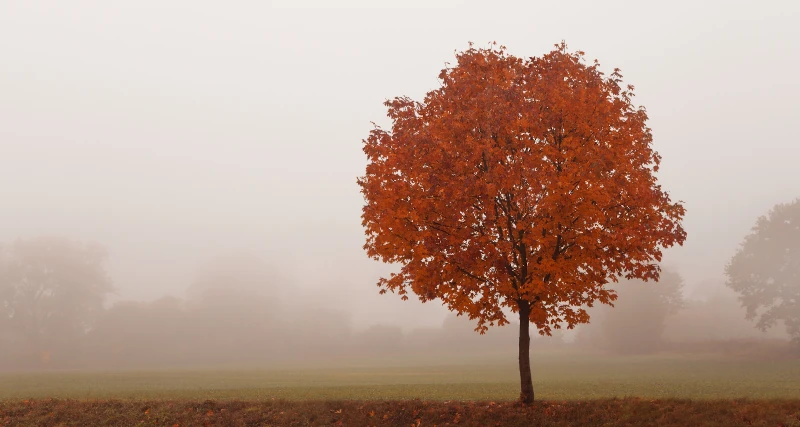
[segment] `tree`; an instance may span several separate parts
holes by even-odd
[[[191,341],[198,325],[189,317],[183,300],[169,295],[152,301],[119,301],[104,311],[102,318],[87,336],[88,351],[82,361],[96,367],[120,369],[186,366],[190,363],[197,363],[205,355],[204,348],[198,346],[198,340]]]
[[[19,240],[4,248],[0,265],[0,317],[4,318],[16,339],[15,349],[24,349],[24,357],[29,360],[41,358],[44,363],[49,360],[55,347],[69,347],[92,326],[92,322],[102,309],[105,298],[113,289],[104,268],[106,253],[104,249],[96,245],[76,243],[63,238],[51,237],[42,237],[26,240]]]
[[[614,287],[618,297],[613,308],[591,313],[594,319],[589,328],[581,328],[581,340],[589,339],[593,344],[605,347],[614,352],[626,354],[645,353],[657,350],[662,343],[668,317],[677,313],[684,305],[682,290],[683,286],[683,279],[677,272],[664,269],[661,274],[658,286],[647,286],[638,280],[622,281]]]
[[[280,317],[274,312],[280,305],[277,286],[279,282],[271,269],[257,257],[247,253],[232,253],[214,258],[205,264],[187,290],[187,309],[195,327],[192,333],[192,341],[200,344],[205,357],[213,359],[216,363],[225,362],[233,363],[264,356],[263,347],[274,342],[270,334],[276,326],[275,321]]]
[[[520,317],[519,350],[521,402],[534,401],[529,355],[531,321],[544,336],[564,323],[569,329],[590,319],[582,307],[595,301],[610,304],[616,294],[603,285],[620,277],[658,280],[661,248],[683,243],[686,235],[680,223],[685,211],[681,203],[673,203],[654,178],[662,158],[651,148],[652,138],[645,109],[632,106],[633,86],[622,87],[619,69],[606,78],[597,64],[585,65],[582,52],[569,53],[564,42],[542,57],[520,59],[495,46],[484,49],[471,48],[457,54],[457,65],[440,72],[441,87],[429,92],[421,103],[402,96],[385,102],[392,125],[389,131],[376,125],[363,144],[368,160],[365,175],[357,179],[366,202],[361,218],[367,235],[365,249],[371,258],[400,265],[400,271],[378,281],[382,294],[389,290],[407,299],[410,290],[424,302],[438,298],[452,310],[477,320],[477,331],[484,333],[488,326],[507,324],[506,308]]]
[[[404,350],[407,346],[405,342],[406,338],[401,328],[395,325],[379,324],[375,324],[364,330],[354,333],[352,340],[353,345],[359,354],[366,354],[383,358],[395,355]]]
[[[746,319],[751,320],[758,318],[756,326],[764,332],[780,321],[784,321],[788,335],[800,346],[800,198],[790,203],[777,205],[765,216],[760,217],[735,254],[725,268],[727,279],[726,285],[738,293],[742,306],[746,308]]]

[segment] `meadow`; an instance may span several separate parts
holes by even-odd
[[[800,360],[756,361],[716,357],[680,356],[603,357],[586,355],[542,355],[534,357],[534,381],[537,403],[528,409],[515,404],[519,385],[515,364],[485,360],[447,364],[443,361],[416,366],[335,366],[234,369],[178,369],[145,371],[0,373],[0,419],[7,425],[304,425],[441,425],[495,425],[527,425],[535,420],[541,425],[800,425]]]
[[[141,371],[0,373],[0,399],[53,398],[86,399],[155,399],[168,398],[209,399],[368,400],[422,399],[429,400],[515,400],[519,391],[517,364],[496,360],[473,360],[452,363],[441,361],[415,365],[341,365],[309,367],[256,368],[176,369]],[[800,399],[800,359],[758,361],[717,357],[681,356],[604,357],[596,355],[553,354],[533,357],[534,382],[537,398],[548,400],[577,400],[625,397],[699,399],[771,399],[775,398]]]

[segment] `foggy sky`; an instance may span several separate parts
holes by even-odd
[[[436,303],[401,302],[396,296],[378,296],[375,281],[390,269],[365,258],[360,214],[363,203],[355,181],[367,164],[361,148],[373,121],[387,126],[383,100],[404,94],[416,99],[438,86],[437,74],[471,40],[481,47],[494,40],[520,56],[542,55],[563,39],[571,48],[585,51],[588,60],[599,59],[605,72],[621,67],[626,82],[636,86],[635,103],[647,106],[656,147],[664,159],[658,179],[674,200],[686,201],[687,245],[667,251],[666,261],[684,276],[689,291],[704,279],[716,277],[757,218],[776,204],[800,196],[800,150],[795,132],[800,112],[798,3],[793,1],[568,2],[386,1],[276,1],[271,2],[147,1],[130,2],[6,0],[0,8],[0,241],[51,233],[105,244],[110,252],[109,268],[120,299],[152,299],[167,294],[181,296],[198,269],[209,259],[230,251],[252,251],[279,271],[287,287],[300,287],[317,299],[350,308],[355,324],[402,322],[409,326],[439,323],[446,311]]]

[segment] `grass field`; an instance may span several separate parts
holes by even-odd
[[[323,367],[299,369],[226,369],[107,372],[63,372],[0,374],[0,426],[158,425],[279,426],[335,425],[340,426],[679,426],[765,426],[800,427],[800,360],[762,361],[689,357],[645,357],[607,358],[573,355],[551,355],[534,357],[534,383],[537,401],[532,407],[517,405],[518,378],[515,364],[483,362],[433,363],[417,366]]]
[[[139,372],[93,372],[0,374],[0,400],[42,398],[96,399],[158,399],[171,398],[204,399],[369,400],[421,399],[428,400],[514,400],[519,394],[518,375],[515,364],[482,362],[470,364],[391,367],[332,367],[312,369],[252,370],[174,370]],[[647,398],[718,399],[748,398],[753,399],[800,399],[800,360],[764,361],[760,362],[715,358],[658,357],[603,358],[561,355],[535,358],[532,365],[536,398],[551,400],[574,400],[633,397]]]

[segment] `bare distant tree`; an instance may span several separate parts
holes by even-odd
[[[740,301],[747,311],[746,318],[750,320],[758,318],[756,326],[763,331],[772,327],[781,319],[784,323],[790,336],[800,346],[800,199],[795,199],[792,203],[776,205],[766,216],[760,217],[749,235],[745,238],[738,251],[731,259],[725,270],[728,279],[726,285],[740,294]]]
[[[113,288],[104,268],[107,253],[101,246],[79,243],[56,237],[41,237],[25,240],[19,240],[0,249],[0,316],[5,324],[6,340],[12,341],[13,348],[20,356],[40,358],[43,363],[49,361],[56,349],[70,346],[92,326],[92,322],[103,308],[103,302]]]

